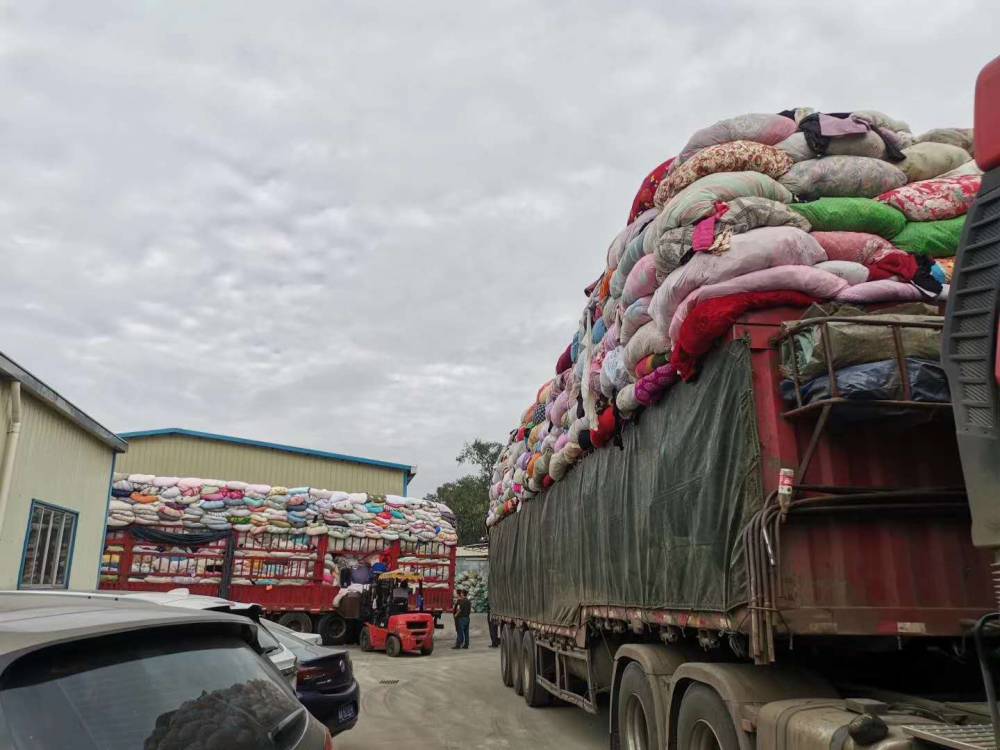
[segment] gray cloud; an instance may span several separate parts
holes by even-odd
[[[458,473],[453,458],[467,438],[503,438],[550,369],[576,324],[584,286],[598,274],[608,242],[622,225],[638,181],[651,167],[679,149],[692,131],[726,115],[806,104],[827,109],[874,107],[909,121],[915,129],[970,123],[974,74],[993,53],[997,10],[988,2],[844,2],[826,7],[796,3],[608,3],[264,3],[0,3],[0,257],[1,348],[116,430],[184,426],[420,464],[413,490],[422,494]]]

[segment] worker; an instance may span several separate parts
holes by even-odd
[[[455,618],[456,642],[452,649],[469,648],[469,630],[471,610],[471,602],[467,597],[466,590],[461,589],[457,590],[457,598],[454,606],[453,613]]]

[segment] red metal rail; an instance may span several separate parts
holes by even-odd
[[[224,597],[234,601],[259,604],[269,613],[301,611],[319,614],[334,610],[333,601],[340,590],[339,581],[324,580],[326,555],[360,559],[378,557],[391,568],[397,567],[401,557],[416,560],[403,566],[425,575],[428,585],[425,589],[425,609],[429,611],[450,611],[452,604],[455,574],[456,549],[442,544],[397,542],[353,537],[340,541],[327,536],[252,534],[234,531],[231,537],[199,545],[170,545],[140,541],[127,528],[107,531],[100,589],[126,591],[166,591],[183,586],[195,594]],[[226,553],[228,544],[233,544],[232,564],[227,573]]]

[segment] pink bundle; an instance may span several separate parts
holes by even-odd
[[[660,400],[667,389],[677,381],[677,373],[675,368],[671,363],[659,367],[649,374],[639,379],[635,386],[635,398],[641,405],[651,406]]]
[[[826,253],[828,260],[836,260],[856,262],[864,265],[868,265],[888,253],[897,250],[889,241],[876,235],[860,232],[838,231],[815,231],[810,234],[819,244]]]

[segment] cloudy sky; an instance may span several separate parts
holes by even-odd
[[[728,115],[806,105],[828,110],[876,108],[909,122],[914,129],[971,124],[974,74],[996,52],[996,2],[606,2],[239,2],[0,3],[0,348],[115,431],[186,427],[417,464],[416,495],[460,474],[454,459],[466,439],[502,438],[545,378],[575,327],[585,285],[599,274],[607,244],[624,223],[637,183],[650,168],[678,150],[692,131]]]

